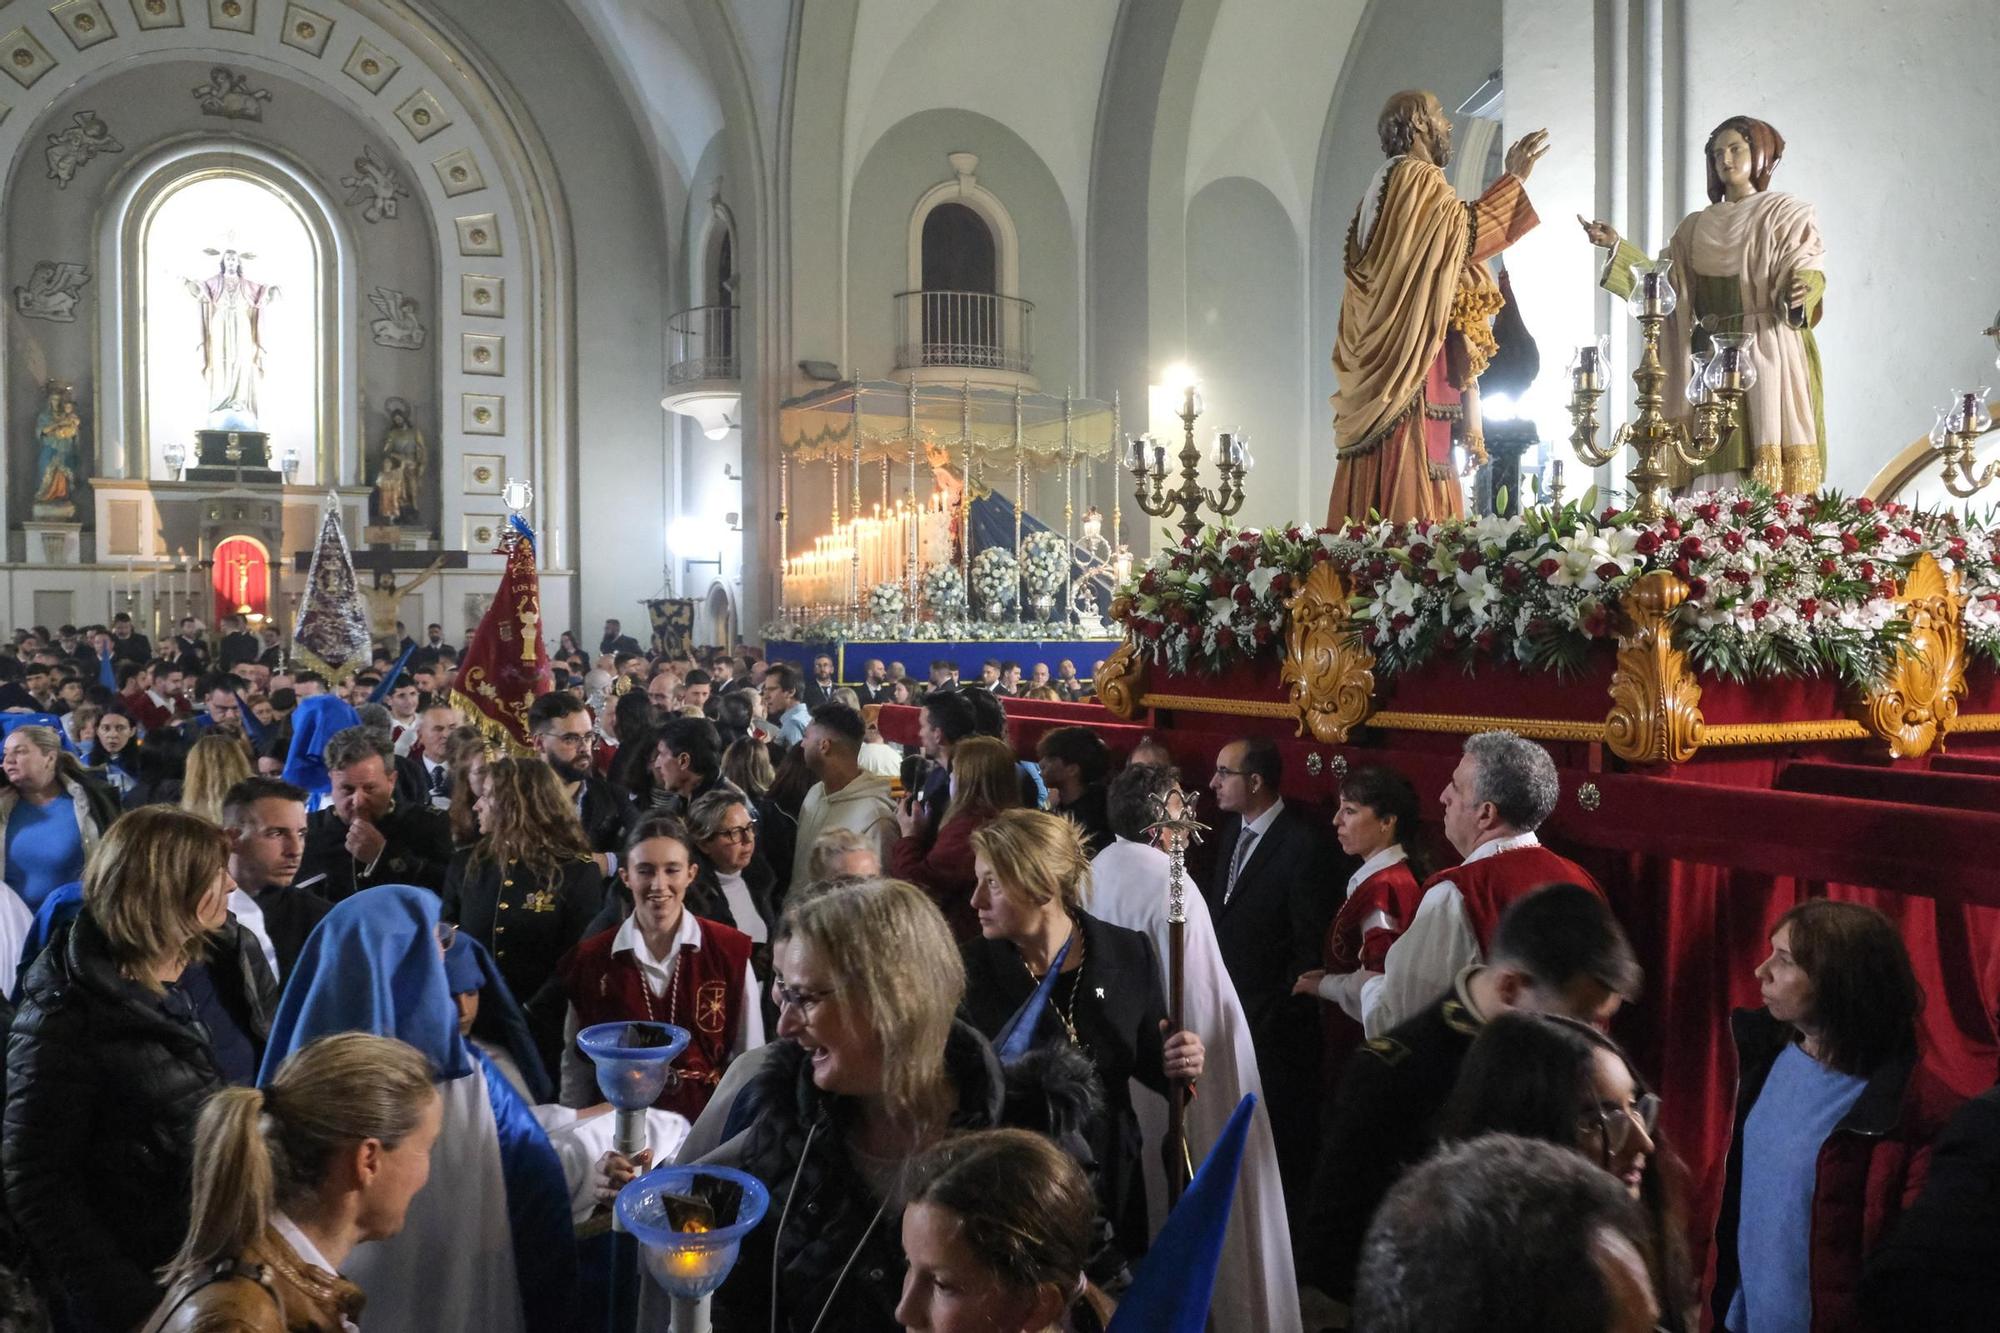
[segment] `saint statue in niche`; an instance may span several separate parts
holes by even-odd
[[[427,446],[421,431],[413,424],[410,405],[398,396],[386,401],[390,427],[383,440],[374,484],[379,515],[385,523],[398,524],[405,519],[420,520],[423,486],[427,468]]]
[[[256,283],[243,270],[243,262],[256,256],[230,248],[220,251],[209,249],[203,253],[219,256],[218,273],[204,281],[184,280],[187,291],[200,303],[203,366],[209,411],[206,425],[209,429],[259,431],[257,392],[263,369],[264,350],[260,334],[260,313],[280,295],[279,286]]]
[[[39,483],[34,499],[34,513],[37,518],[67,520],[75,516],[74,493],[79,460],[80,419],[70,386],[51,379],[46,386],[46,404],[35,420],[39,447]]]
[[[1705,148],[1709,206],[1682,219],[1665,252],[1680,299],[1663,329],[1661,355],[1667,377],[1664,393],[1670,411],[1683,402],[1692,356],[1707,357],[1711,334],[1745,334],[1758,378],[1746,396],[1739,425],[1727,442],[1693,474],[1669,457],[1677,487],[1722,488],[1752,480],[1779,491],[1802,494],[1818,491],[1824,479],[1826,452],[1821,364],[1812,328],[1820,321],[1825,285],[1823,245],[1811,204],[1768,187],[1786,145],[1778,131],[1762,120],[1736,115],[1713,129]],[[1578,219],[1591,243],[1610,250],[1600,283],[1618,296],[1627,296],[1634,284],[1633,268],[1647,257],[1606,222]]]

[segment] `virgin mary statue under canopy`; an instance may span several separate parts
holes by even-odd
[[[255,283],[243,272],[242,262],[256,256],[228,249],[219,252],[218,272],[204,281],[184,280],[187,291],[200,302],[202,363],[206,384],[207,424],[208,429],[258,431],[258,382],[262,374],[263,350],[260,334],[260,312],[280,295],[278,286]]]

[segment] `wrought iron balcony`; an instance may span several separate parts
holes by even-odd
[[[900,371],[937,367],[988,370],[1026,376],[1031,372],[1033,303],[1023,299],[976,292],[924,290],[903,292],[896,296],[899,339],[896,365]]]
[[[719,380],[733,381],[740,377],[736,347],[736,306],[717,305],[696,307],[673,313],[668,320],[669,346],[668,381],[670,385]]]

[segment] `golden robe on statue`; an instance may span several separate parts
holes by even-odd
[[[1451,459],[1452,423],[1463,421],[1463,440],[1474,460],[1484,460],[1476,384],[1495,348],[1490,323],[1504,302],[1486,261],[1531,229],[1539,221],[1518,178],[1506,173],[1470,205],[1458,200],[1441,168],[1415,157],[1391,158],[1377,175],[1350,224],[1345,251],[1346,286],[1332,361],[1340,389],[1332,398],[1337,458],[1327,525],[1367,519],[1372,511],[1391,521],[1463,516],[1463,494]]]

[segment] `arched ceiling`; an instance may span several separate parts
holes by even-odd
[[[1285,206],[1301,236],[1307,234],[1321,134],[1334,91],[1368,0],[1221,0],[1200,68],[1188,137],[1185,195],[1189,200],[1211,181],[1227,176],[1245,176],[1263,183]]]
[[[702,59],[694,23],[684,0],[569,0],[603,56],[622,81],[627,99],[650,131],[655,148],[670,165],[683,191],[710,140],[723,128],[721,105]]]
[[[1092,142],[1106,57],[1118,9],[1116,4],[1070,0],[1010,0],[1004,4],[967,3],[963,0],[859,0],[848,86],[845,156],[848,183],[877,138],[908,116],[931,108],[954,107],[978,112],[1013,128],[1053,172],[1075,220],[1086,211]]]

